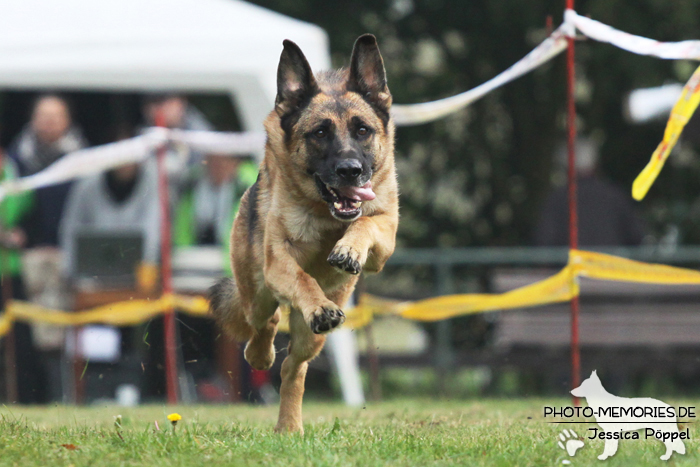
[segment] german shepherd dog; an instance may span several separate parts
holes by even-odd
[[[265,122],[267,140],[258,180],[244,195],[231,234],[231,255],[233,279],[222,279],[210,289],[211,310],[225,330],[238,340],[246,343],[244,356],[254,369],[269,369],[275,360],[274,340],[283,304],[288,307],[291,339],[281,371],[280,410],[276,432],[303,432],[301,407],[308,364],[323,348],[326,333],[341,325],[346,317],[341,309],[351,296],[361,271],[378,273],[393,252],[398,222],[398,187],[394,162],[394,126],[389,112],[392,100],[387,84],[383,61],[374,35],[362,35],[355,43],[349,68],[314,75],[303,53],[295,43],[285,40],[278,68],[276,104]]]

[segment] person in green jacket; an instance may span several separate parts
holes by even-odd
[[[229,242],[231,227],[239,206],[241,198],[247,189],[256,182],[258,171],[257,165],[250,161],[228,156],[211,154],[206,156],[203,162],[203,173],[188,184],[181,194],[175,210],[173,224],[173,244],[177,247],[199,245],[219,245],[224,248],[223,265],[230,275]]]
[[[26,246],[27,238],[22,225],[32,210],[34,202],[33,192],[23,192],[4,196],[0,202],[0,271],[2,282],[9,281],[11,287],[6,287],[3,283],[0,301],[4,312],[6,299],[27,300],[27,298],[22,276],[21,250]],[[34,346],[31,327],[27,323],[15,322],[13,326],[16,376],[17,380],[17,402],[28,404],[45,402],[45,378],[38,351]],[[0,150],[0,184],[18,178],[18,169],[15,162]]]
[[[180,194],[173,218],[173,244],[177,247],[200,245],[217,245],[222,247],[222,267],[231,275],[229,254],[230,244],[230,231],[242,197],[246,190],[256,182],[258,171],[257,165],[251,161],[229,156],[210,154],[204,158],[198,178],[193,179]],[[213,381],[215,377],[215,350],[214,345],[218,332],[212,320],[183,315],[177,319],[182,325],[179,330],[184,361],[190,362],[186,367],[195,381],[199,398],[203,401],[215,401],[222,396]]]
[[[21,256],[20,249],[26,245],[26,235],[20,225],[30,212],[33,206],[33,192],[23,192],[6,196],[0,202],[0,247],[2,247],[2,255],[0,255],[0,272],[3,276],[16,277],[21,277]],[[18,178],[18,170],[14,161],[6,157],[0,152],[0,183]]]

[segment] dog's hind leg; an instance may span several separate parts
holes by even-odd
[[[254,368],[258,370],[267,370],[272,366],[275,360],[276,353],[274,345],[274,339],[276,335],[281,313],[276,301],[269,296],[258,304],[253,311],[253,335],[246,345],[244,355],[247,362]]]
[[[302,415],[302,402],[304,391],[304,384],[309,360],[313,359],[321,350],[325,341],[325,336],[313,333],[301,312],[295,309],[291,309],[289,321],[291,338],[288,350],[288,355],[283,362],[281,370],[282,384],[280,390],[280,409],[278,422],[275,429],[276,432],[298,432],[303,434]]]
[[[260,370],[265,370],[271,367],[275,359],[275,350],[273,342],[277,331],[277,327],[280,317],[280,311],[276,310],[277,304],[272,297],[258,297],[257,305],[250,305],[239,292],[234,281],[228,278],[223,278],[209,289],[210,305],[210,310],[224,331],[232,336],[239,342],[247,342],[244,353],[246,361],[254,368]]]

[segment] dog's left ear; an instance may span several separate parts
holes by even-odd
[[[357,92],[373,106],[387,113],[392,103],[392,98],[388,88],[384,64],[374,35],[366,34],[359,37],[354,44],[347,86],[348,91]]]

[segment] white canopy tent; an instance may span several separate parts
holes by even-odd
[[[0,87],[15,89],[51,89],[137,91],[225,92],[231,94],[237,105],[242,123],[246,130],[260,130],[265,116],[272,108],[276,90],[276,69],[284,38],[300,44],[314,70],[330,67],[328,39],[324,29],[238,0],[0,0]]]

